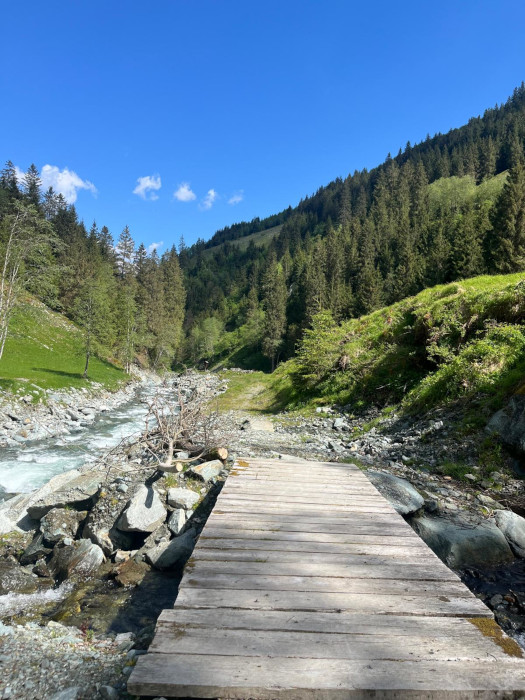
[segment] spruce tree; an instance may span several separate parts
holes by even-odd
[[[502,273],[508,273],[525,269],[525,171],[523,155],[521,150],[515,154],[515,163],[510,172],[495,209],[492,234],[489,239],[490,248],[487,252],[488,258],[492,258],[495,269]]]

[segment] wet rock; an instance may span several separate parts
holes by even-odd
[[[219,460],[211,460],[213,461],[206,462],[200,465],[191,467],[189,471],[190,474],[202,480],[207,483],[218,476],[223,468],[223,463]]]
[[[94,573],[105,560],[104,554],[101,548],[87,539],[83,539],[70,545],[62,546],[59,545],[55,547],[52,559],[49,564],[49,568],[54,577],[59,580],[63,580],[72,576],[78,576],[87,577]]]
[[[99,491],[101,482],[103,478],[100,472],[93,471],[80,474],[72,479],[68,480],[62,485],[34,501],[28,506],[27,510],[28,514],[31,518],[39,520],[51,510],[55,508],[64,508],[67,506],[78,509],[88,509],[93,503],[94,498]]]
[[[195,531],[191,529],[184,534],[176,538],[169,542],[162,543],[151,549],[145,553],[146,558],[155,568],[163,570],[172,568],[176,565],[180,565],[184,564],[191,554],[195,544]]]
[[[411,514],[423,507],[425,500],[414,487],[409,482],[405,480],[390,474],[368,470],[367,475],[372,482],[384,497],[388,500],[398,513],[405,515]]]
[[[183,508],[189,510],[193,508],[200,498],[199,494],[196,493],[190,489],[180,488],[169,488],[167,496],[167,501],[169,505],[175,508]]]
[[[62,508],[55,508],[50,511],[41,519],[40,526],[45,542],[53,544],[58,542],[65,537],[70,537],[74,540],[77,535],[80,523],[87,517],[87,511],[78,511]]]
[[[150,570],[150,567],[144,562],[133,559],[128,559],[128,560],[119,565],[116,570],[116,580],[122,587],[127,587],[139,585]]]
[[[500,510],[495,513],[495,520],[497,525],[504,535],[514,553],[520,557],[525,558],[525,519],[512,511]]]
[[[168,523],[168,527],[171,532],[175,535],[179,535],[183,529],[186,523],[186,511],[182,508],[177,508],[172,514],[169,519]]]
[[[52,552],[52,548],[47,547],[44,543],[44,537],[42,533],[37,533],[32,541],[24,551],[19,560],[21,565],[27,565],[36,563],[41,558],[45,557]]]
[[[37,581],[36,577],[22,568],[16,560],[11,559],[0,560],[0,594],[6,594],[11,592],[22,593],[29,593],[34,591],[37,586]]]
[[[489,521],[474,521],[461,516],[454,516],[449,519],[428,515],[412,517],[411,524],[415,530],[433,551],[451,568],[458,569],[493,566],[514,561],[514,556],[501,530],[493,523]]]

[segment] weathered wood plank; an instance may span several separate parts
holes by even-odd
[[[257,549],[279,551],[293,551],[307,553],[331,553],[375,555],[387,554],[393,556],[415,558],[419,559],[423,556],[435,556],[431,551],[427,552],[424,545],[420,547],[406,546],[402,544],[397,545],[360,544],[351,542],[345,543],[307,541],[309,542],[279,540],[269,534],[267,538],[252,539],[214,538],[203,535],[199,538],[198,550],[207,549],[225,550],[232,549],[244,549],[253,550]]]
[[[432,581],[385,579],[365,579],[357,578],[293,575],[289,573],[284,575],[269,575],[235,574],[212,572],[200,572],[190,571],[185,574],[181,585],[204,589],[225,589],[229,590],[315,592],[373,595],[442,596],[472,599],[476,597],[459,581]],[[300,603],[300,597],[296,602]]]
[[[277,550],[273,547],[271,542],[266,542],[266,548],[256,549],[233,549],[196,547],[191,561],[225,561],[229,562],[238,561],[265,563],[271,565],[278,563],[294,564],[298,567],[302,567],[310,563],[314,564],[325,565],[336,563],[366,566],[371,565],[387,567],[394,565],[405,565],[409,566],[414,564],[414,558],[399,555],[390,551],[382,554],[359,554],[344,552],[309,552],[306,558],[304,552],[292,550]],[[444,565],[431,550],[419,553],[415,561],[431,566]]]
[[[301,528],[297,527],[289,531],[282,528],[259,529],[248,521],[241,527],[226,527],[213,523],[206,529],[207,537],[226,538],[272,539],[281,540],[328,542],[386,544],[390,543],[394,544],[393,540],[398,544],[421,547],[421,541],[417,535],[413,536],[405,530],[392,528],[385,533],[385,526],[353,526],[346,528],[342,526],[335,527],[333,531],[316,531],[315,526]]]
[[[397,615],[392,614],[384,615],[357,613],[301,611],[284,611],[237,609],[233,615],[231,610],[219,608],[215,609],[183,608],[164,609],[158,621],[193,627],[228,629],[334,633],[350,635],[394,635],[399,637],[416,635],[429,637],[468,636],[478,636],[480,633],[477,627],[461,617],[432,617]]]
[[[250,657],[280,657],[322,659],[375,660],[395,659],[401,661],[461,660],[484,659],[491,661],[495,659],[508,660],[508,654],[490,638],[482,635],[479,631],[459,637],[420,636],[416,632],[409,636],[400,637],[394,634],[369,635],[357,633],[352,635],[328,632],[322,633],[249,630],[234,630],[226,628],[195,628],[162,622],[158,626],[154,641],[150,647],[151,652],[167,654],[204,654],[213,655],[219,652],[227,656]]]
[[[460,581],[459,577],[443,564],[439,567],[434,561],[426,564],[416,563],[400,559],[391,561],[387,564],[383,560],[380,565],[360,564],[354,564],[323,562],[307,560],[300,563],[296,560],[289,562],[257,562],[214,560],[206,560],[193,558],[188,569],[193,574],[204,572],[212,574],[227,573],[231,574],[264,576],[270,573],[275,576],[295,575],[369,579],[398,579],[406,581],[414,580],[431,581]]]
[[[138,659],[137,665],[128,683],[128,693],[185,697],[272,700],[278,699],[297,700],[345,700],[349,698],[387,698],[442,700],[461,700],[505,698],[517,698],[517,691],[525,691],[525,666],[518,660],[481,660],[401,662],[357,660],[349,665],[348,660],[243,657],[241,664],[237,657],[220,656],[149,654]]]
[[[390,513],[394,510],[389,505],[358,505],[360,504],[336,505],[306,503],[302,504],[286,503],[286,506],[275,502],[264,502],[248,501],[226,496],[217,499],[221,509],[229,508],[247,512],[258,513],[277,513],[282,512],[283,508],[290,514],[307,514],[311,512],[338,512],[345,513],[349,512]]]
[[[405,595],[335,593],[329,592],[303,592],[299,594],[293,591],[233,590],[186,587],[182,586],[176,602],[176,607],[227,608],[245,608],[261,610],[287,610],[340,611],[382,614],[395,614],[435,616],[492,617],[492,613],[481,601],[474,597],[455,597],[443,595],[429,595],[425,596]]]

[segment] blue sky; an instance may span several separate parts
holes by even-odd
[[[276,213],[336,177],[377,164],[390,152],[461,124],[507,97],[525,77],[525,2],[517,1],[364,2],[337,0],[153,0],[147,3],[130,0],[27,0],[23,3],[4,3],[0,29],[1,161],[11,160],[24,171],[32,161],[75,204],[82,220],[107,225],[116,238],[127,223],[137,243],[163,243],[161,251],[184,236],[187,243],[210,237],[215,230],[233,222]]]

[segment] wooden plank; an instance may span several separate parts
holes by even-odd
[[[224,501],[232,502],[233,501],[245,503],[248,506],[253,503],[262,504],[278,504],[281,502],[286,502],[286,508],[292,507],[298,505],[309,504],[325,507],[330,509],[336,506],[342,506],[346,509],[350,509],[356,505],[363,507],[370,506],[373,510],[378,509],[383,512],[386,507],[379,497],[349,497],[342,495],[337,496],[329,494],[307,495],[297,495],[281,496],[270,493],[250,494],[238,495],[223,491],[218,497],[217,501],[222,505]]]
[[[208,548],[200,547],[196,548],[190,561],[216,561],[220,560],[230,562],[235,561],[256,562],[270,564],[283,563],[294,564],[298,566],[304,566],[305,562],[314,564],[325,565],[336,563],[365,566],[371,566],[414,565],[414,559],[389,552],[380,555],[374,554],[351,554],[346,551],[334,553],[325,551],[308,553],[308,557],[302,552],[291,550],[275,550],[268,541],[265,549],[240,549]],[[425,550],[417,554],[417,562],[427,564],[431,566],[444,565],[431,550]]]
[[[476,626],[461,617],[432,617],[397,615],[392,614],[386,615],[334,612],[262,610],[237,609],[233,615],[231,610],[218,608],[214,609],[184,608],[178,607],[164,610],[159,617],[159,623],[171,623],[183,626],[209,628],[249,630],[265,630],[299,632],[316,632],[352,635],[391,635],[399,637],[416,635],[430,637],[472,636],[480,634]]]
[[[394,634],[384,634],[380,635],[323,633],[256,630],[234,630],[226,628],[196,628],[168,623],[159,623],[150,651],[165,654],[199,654],[247,657],[278,657],[318,659],[377,660],[421,661],[442,660],[500,659],[505,660],[509,658],[507,653],[490,638],[473,629],[471,633],[460,637],[421,636],[417,634],[401,637]]]
[[[259,517],[261,516],[265,519],[270,517],[279,519],[284,518],[296,520],[306,520],[311,521],[312,519],[319,520],[339,522],[359,517],[373,517],[382,518],[390,522],[395,516],[394,512],[376,513],[357,513],[349,510],[331,511],[327,508],[313,512],[307,509],[292,512],[288,512],[284,509],[275,509],[270,512],[253,512],[253,510],[240,509],[230,510],[221,505],[216,505],[214,509],[214,514],[225,515],[244,518],[255,516]]]
[[[234,531],[239,529],[248,530],[256,530],[276,532],[314,532],[328,534],[373,534],[378,533],[385,538],[398,536],[406,538],[419,539],[416,533],[401,522],[385,520],[377,522],[377,518],[371,518],[364,520],[352,518],[347,520],[318,522],[308,522],[303,519],[291,521],[278,521],[270,522],[254,517],[248,517],[244,513],[242,519],[230,519],[226,517],[209,517],[208,525],[215,528]]]
[[[235,574],[214,572],[190,571],[185,574],[181,585],[193,588],[263,591],[325,592],[336,594],[342,593],[347,594],[379,595],[442,596],[471,599],[476,597],[464,585],[461,581],[432,581],[385,579],[369,579],[338,577],[288,575],[273,575]]]
[[[235,561],[225,561],[221,558],[220,560],[212,560],[192,559],[191,564],[188,568],[194,574],[204,572],[220,574],[224,573],[262,576],[270,574],[280,576],[300,573],[305,576],[316,576],[369,579],[390,579],[436,581],[460,581],[459,577],[443,564],[439,567],[434,561],[425,564],[415,563],[405,560],[394,560],[386,564],[383,560],[380,565],[335,563],[313,561],[307,560],[301,567],[298,561],[279,563]]]
[[[387,505],[365,505],[361,506],[357,504],[341,506],[342,505],[334,505],[306,503],[304,504],[287,504],[285,510],[290,513],[307,514],[311,512],[326,512],[328,509],[331,512],[366,512],[391,513],[393,509]],[[229,508],[257,513],[281,513],[285,506],[279,503],[246,501],[229,497],[222,497],[219,502],[221,509]]]
[[[329,513],[321,513],[302,515],[291,515],[285,512],[280,514],[248,514],[244,512],[233,511],[229,512],[216,507],[212,512],[208,521],[212,519],[216,522],[233,523],[246,522],[249,515],[251,521],[264,523],[265,527],[271,528],[276,525],[303,524],[318,524],[322,526],[335,527],[348,524],[365,524],[370,523],[402,525],[407,528],[407,523],[401,515],[395,516],[390,513],[361,513],[357,514],[349,512],[345,514],[339,514],[334,517]]]
[[[346,700],[350,698],[388,698],[440,700],[461,700],[505,698],[516,698],[519,691],[525,691],[525,669],[520,660],[483,659],[479,660],[402,662],[357,660],[349,665],[348,660],[244,657],[241,664],[237,657],[182,654],[152,654],[140,656],[126,688],[131,694],[158,695],[164,694],[170,697],[185,697],[272,700],[280,699],[299,700]]]
[[[430,556],[422,544],[421,549],[402,545],[389,545],[325,542],[278,541],[274,538],[248,539],[212,538],[202,534],[199,539],[198,550],[205,549],[213,549],[220,550],[237,549],[287,551],[309,553],[321,552],[347,554],[379,555],[386,554],[392,556],[407,557],[411,558],[415,557]],[[430,554],[434,557],[433,553],[429,549]]]
[[[227,608],[235,609],[244,608],[263,610],[284,610],[341,611],[365,613],[419,615],[433,616],[492,617],[492,612],[476,597],[455,597],[443,595],[420,596],[416,595],[358,594],[323,592],[303,592],[299,595],[294,591],[230,590],[225,589],[193,588],[182,586],[176,602],[176,607]]]
[[[206,538],[228,539],[232,538],[239,539],[245,538],[250,539],[303,542],[334,542],[344,544],[373,544],[386,545],[391,544],[411,547],[424,548],[418,536],[414,537],[403,531],[395,533],[395,537],[384,535],[384,528],[369,526],[368,530],[361,528],[350,528],[348,532],[320,532],[310,531],[264,530],[252,529],[247,525],[242,528],[225,528],[212,526],[206,528]]]

